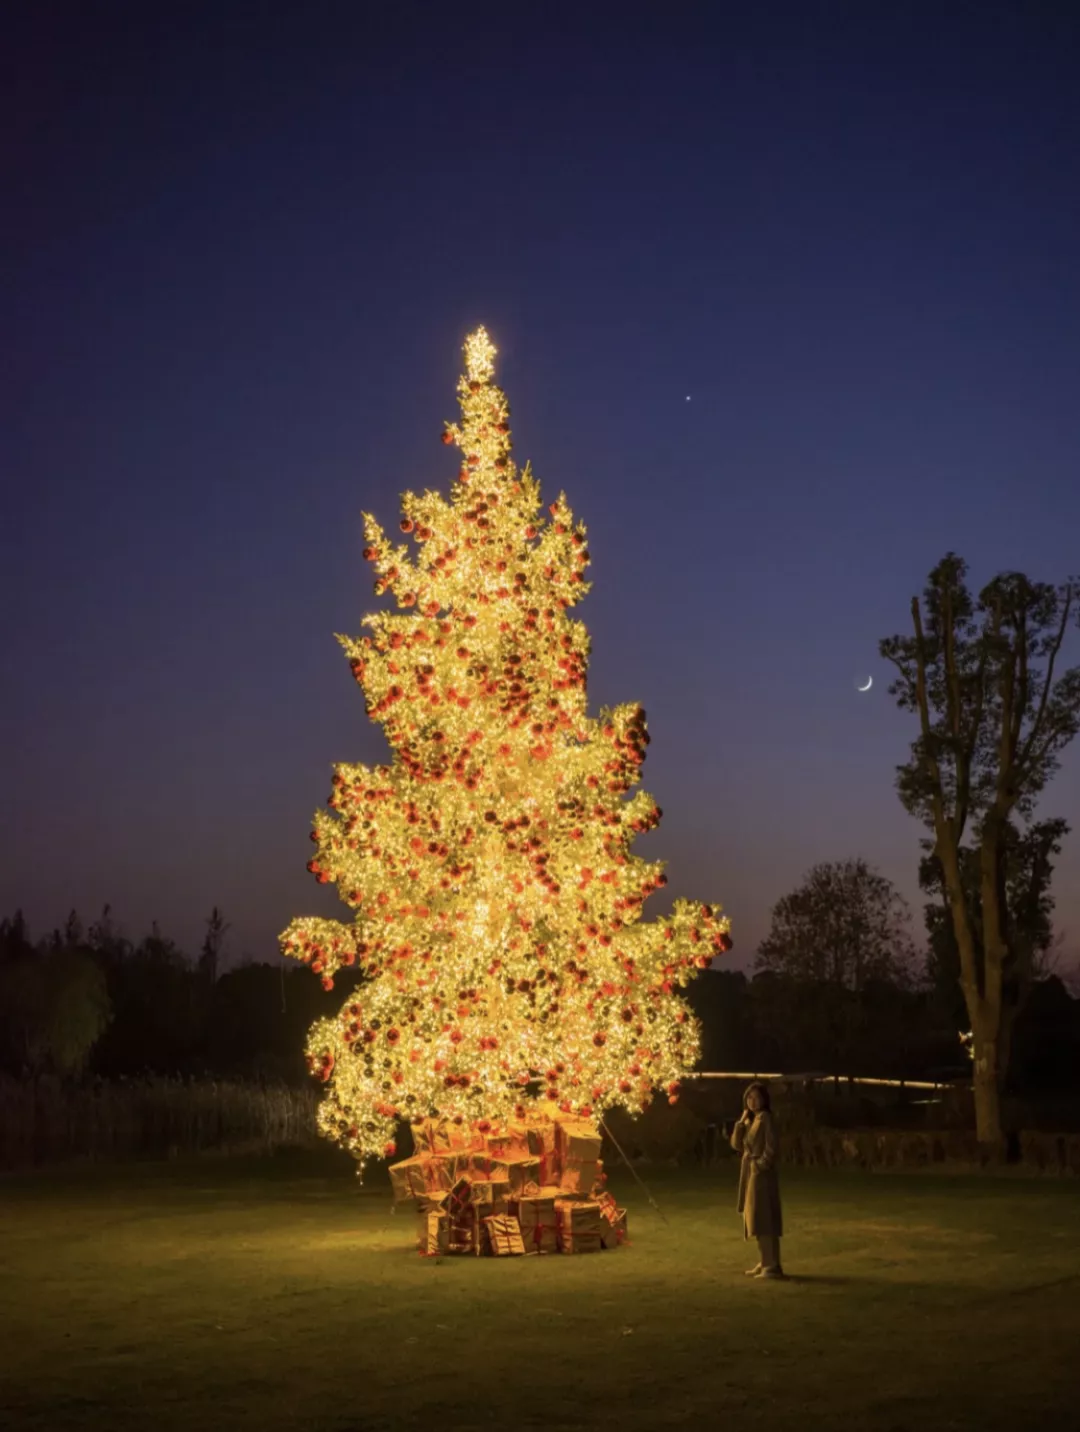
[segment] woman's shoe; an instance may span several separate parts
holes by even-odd
[[[763,1269],[762,1265],[760,1262],[754,1267],[745,1271],[744,1276],[751,1277],[757,1277],[762,1273]]]
[[[780,1267],[772,1267],[768,1268],[762,1268],[753,1275],[760,1279],[781,1280],[785,1280],[786,1276]]]

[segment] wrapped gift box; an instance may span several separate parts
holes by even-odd
[[[538,1193],[541,1186],[540,1170],[542,1162],[537,1156],[526,1155],[508,1158],[505,1165],[511,1197]]]
[[[556,1220],[555,1205],[558,1190],[552,1187],[540,1190],[539,1194],[510,1199],[509,1212],[518,1222],[527,1253],[553,1253],[558,1251],[558,1225]]]
[[[570,1161],[563,1164],[559,1181],[560,1190],[565,1194],[574,1194],[582,1196],[589,1196],[600,1181],[602,1170],[601,1162],[595,1159],[587,1162]]]
[[[510,1193],[510,1185],[508,1179],[489,1179],[476,1175],[469,1175],[472,1191],[472,1202],[483,1210],[484,1214],[507,1212]]]
[[[489,1216],[483,1219],[485,1250],[496,1256],[524,1255],[525,1249],[518,1220],[514,1217],[504,1214]]]
[[[609,1222],[613,1222],[619,1211],[614,1196],[606,1192],[599,1192],[594,1195],[594,1200],[600,1208],[602,1214]]]
[[[481,1249],[480,1244],[479,1221],[474,1208],[470,1213],[468,1219],[449,1223],[448,1242],[448,1253],[462,1255],[480,1254]]]
[[[428,1188],[424,1157],[414,1156],[389,1166],[389,1172],[395,1202],[407,1201],[427,1192]]]
[[[558,1198],[555,1202],[555,1213],[559,1231],[559,1242],[562,1253],[581,1253],[600,1251],[602,1230],[607,1226],[599,1205],[592,1201],[569,1200]]]
[[[470,1173],[485,1178],[504,1181],[508,1179],[507,1164],[505,1160],[497,1160],[485,1151],[469,1153],[464,1161]]]
[[[480,1253],[480,1231],[479,1216],[480,1210],[473,1200],[473,1190],[471,1180],[466,1176],[456,1181],[447,1198],[447,1204],[449,1251],[455,1253]]]
[[[458,1124],[448,1119],[424,1119],[412,1125],[412,1134],[417,1154],[443,1155],[468,1153],[474,1150],[483,1150],[483,1137],[464,1123]]]
[[[601,1149],[601,1137],[593,1125],[585,1121],[562,1120],[556,1126],[556,1147],[558,1159],[563,1166],[569,1163],[584,1164],[596,1163],[600,1159]]]
[[[503,1161],[529,1154],[528,1129],[523,1123],[517,1123],[498,1133],[490,1133],[485,1136],[485,1146],[488,1153],[492,1158]]]
[[[469,1155],[455,1154],[422,1156],[426,1187],[429,1192],[449,1192],[466,1165]]]
[[[549,1121],[532,1123],[527,1126],[528,1153],[540,1160],[540,1173],[539,1182],[541,1186],[554,1185],[558,1180],[558,1162],[556,1142],[556,1126]]]
[[[509,1182],[505,1179],[490,1179],[466,1170],[459,1177],[450,1192],[449,1205],[452,1219],[458,1209],[464,1217],[465,1209],[471,1206],[479,1207],[484,1215],[506,1212],[509,1195]]]
[[[613,1219],[606,1216],[601,1231],[601,1245],[606,1249],[618,1247],[628,1241],[627,1216],[626,1210],[616,1209],[616,1215]]]
[[[454,1153],[460,1146],[460,1138],[456,1144],[451,1134],[452,1129],[457,1132],[454,1126],[444,1119],[425,1119],[411,1126],[416,1153],[439,1156]]]
[[[419,1251],[425,1256],[441,1256],[447,1254],[450,1248],[450,1226],[448,1214],[444,1208],[429,1208],[418,1213],[418,1241]]]

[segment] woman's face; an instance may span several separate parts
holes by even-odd
[[[763,1100],[760,1091],[754,1089],[747,1094],[746,1103],[748,1110],[753,1113],[759,1112],[763,1106]]]

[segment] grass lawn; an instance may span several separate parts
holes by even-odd
[[[653,1211],[625,1169],[612,1171],[613,1188],[630,1210],[631,1247],[592,1256],[425,1260],[412,1251],[413,1218],[393,1212],[382,1174],[363,1189],[329,1150],[325,1154],[39,1173],[0,1180],[0,1426],[21,1432],[242,1429],[344,1432],[389,1428],[626,1428],[763,1426],[872,1432],[1072,1426],[1080,1392],[1080,1184],[1008,1178],[783,1171],[788,1283],[762,1284],[741,1276],[752,1261],[733,1208],[735,1162],[707,1171],[652,1171],[647,1178],[667,1221]]]

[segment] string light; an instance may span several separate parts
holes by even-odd
[[[544,511],[536,478],[513,462],[508,403],[494,381],[495,348],[482,327],[465,342],[465,372],[458,385],[461,420],[445,427],[443,442],[460,450],[461,462],[449,501],[435,490],[403,494],[399,543],[366,513],[364,557],[373,565],[375,591],[397,605],[364,618],[365,636],[339,636],[372,718],[383,726],[393,756],[386,766],[338,764],[328,809],[315,815],[309,869],[321,883],[332,882],[353,913],[349,923],[312,917],[295,919],[280,936],[283,953],[309,964],[329,989],[341,967],[357,966],[367,977],[334,1018],[317,1021],[306,1046],[309,1068],[326,1086],[318,1125],[359,1160],[393,1155],[397,1122],[437,1115],[495,1129],[543,1102],[588,1120],[616,1104],[640,1112],[658,1087],[674,1102],[679,1082],[699,1058],[699,1029],[679,991],[718,953],[732,947],[720,906],[677,900],[670,916],[647,923],[641,918],[644,901],[667,882],[661,865],[632,854],[633,839],[659,824],[660,809],[638,785],[649,738],[644,710],[631,703],[587,714],[588,632],[570,613],[589,590],[587,537],[562,494]]]

